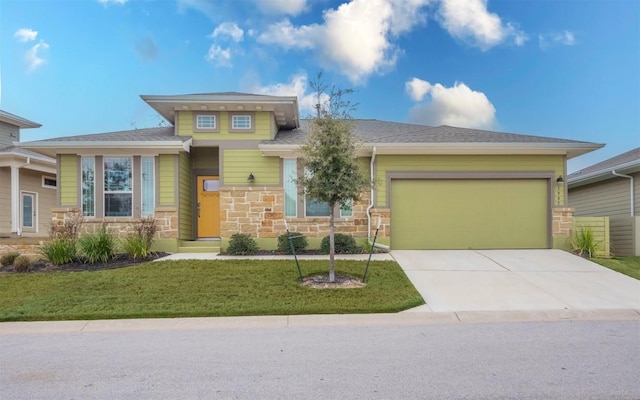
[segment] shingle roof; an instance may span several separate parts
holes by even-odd
[[[16,154],[21,156],[26,157],[38,158],[48,162],[55,163],[55,159],[33,151],[15,146],[7,146],[9,147],[0,148],[0,154]]]
[[[559,143],[586,143],[584,142],[555,138],[498,132],[483,130],[453,127],[444,125],[436,127],[412,124],[383,121],[372,119],[355,119],[353,133],[366,143]],[[296,145],[304,143],[307,131],[309,120],[301,120],[301,127],[293,130],[279,132],[274,140],[263,141],[263,144],[284,145]]]
[[[34,128],[41,127],[42,125],[24,118],[0,109],[0,120],[22,128]]]
[[[568,179],[578,178],[585,175],[594,174],[600,171],[607,171],[626,164],[636,161],[640,161],[640,147],[639,147],[603,161],[575,172],[569,175]]]
[[[157,127],[155,128],[150,128],[92,134],[61,137],[31,142],[29,143],[64,142],[101,142],[106,141],[123,142],[132,141],[130,142],[151,141],[180,141],[185,142],[191,138],[187,136],[176,136],[174,127]]]

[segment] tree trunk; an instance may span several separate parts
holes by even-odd
[[[335,259],[334,261],[335,255],[335,250],[334,227],[335,203],[330,203],[329,206],[330,206],[329,233],[329,282],[335,282]]]

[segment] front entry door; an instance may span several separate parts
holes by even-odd
[[[220,237],[219,220],[219,176],[197,176],[197,234],[198,238]]]

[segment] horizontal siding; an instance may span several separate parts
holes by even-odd
[[[0,187],[7,188],[4,190],[0,190],[0,233],[9,233],[11,230],[11,205],[10,190],[8,190],[11,186],[10,167],[0,167]]]
[[[189,153],[181,152],[179,155],[179,224],[179,235],[180,239],[187,240],[193,239],[193,207],[191,177],[191,165]]]
[[[397,172],[418,171],[422,172],[459,171],[554,171],[557,176],[564,175],[564,156],[545,155],[421,155],[379,155],[376,159],[376,174],[377,194],[376,199],[378,207],[386,207],[386,176],[386,172]],[[554,200],[559,198],[562,205],[564,197],[564,190],[560,190],[554,196]]]
[[[570,189],[569,194],[569,206],[575,208],[575,215],[614,216],[630,216],[630,180],[625,178],[618,178]]]
[[[611,251],[614,256],[640,256],[640,246],[639,242],[640,228],[640,217],[636,216],[637,217],[612,217],[610,220],[611,244]]]
[[[9,146],[13,146],[13,142],[19,142],[19,127],[0,121],[0,148]]]
[[[220,112],[219,117],[220,121],[218,121],[220,127],[220,131],[215,133],[204,133],[194,132],[194,123],[193,125],[194,112],[190,111],[180,111],[178,118],[178,135],[191,136],[196,140],[267,140],[272,138],[272,126],[271,124],[272,116],[271,112],[255,112],[254,117],[255,131],[252,133],[241,133],[229,132],[229,112]]]
[[[175,173],[175,156],[163,154],[158,157],[158,171],[159,175],[158,177],[159,195],[158,197],[160,206],[172,206],[176,205],[175,186],[175,182],[176,178]]]
[[[74,154],[63,154],[59,156],[59,169],[58,186],[60,194],[60,205],[64,207],[67,206],[74,207],[78,207],[78,186],[80,177],[78,176],[79,162],[79,158]]]
[[[38,232],[42,234],[47,234],[49,230],[51,221],[51,209],[55,206],[56,196],[56,190],[54,189],[42,187],[42,173],[40,172],[30,170],[22,169],[20,175],[20,190],[39,194],[37,197],[38,207],[37,212],[38,228]]]
[[[574,218],[574,233],[578,233],[580,229],[590,228],[595,236],[597,242],[600,243],[596,256],[603,257],[609,257],[611,245],[610,236],[610,223],[608,217],[597,217],[582,216]]]
[[[223,185],[248,185],[247,178],[251,172],[256,177],[255,185],[275,185],[280,184],[280,159],[277,157],[266,157],[258,150],[223,150]]]

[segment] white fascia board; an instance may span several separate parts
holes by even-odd
[[[35,143],[31,144],[27,143],[21,144],[21,148],[30,149],[48,155],[52,155],[68,153],[81,152],[84,154],[92,153],[96,154],[113,153],[121,152],[122,153],[129,153],[134,150],[138,153],[178,153],[181,151],[189,151],[191,139],[185,142],[179,141],[156,141],[152,142],[142,141],[109,141],[79,142],[67,141],[55,142]]]
[[[612,170],[622,174],[628,174],[635,173],[640,171],[640,160],[635,160],[630,162],[618,165],[583,175],[576,176],[568,179],[567,182],[569,188],[574,188],[593,183],[610,179],[618,178],[612,174]]]

